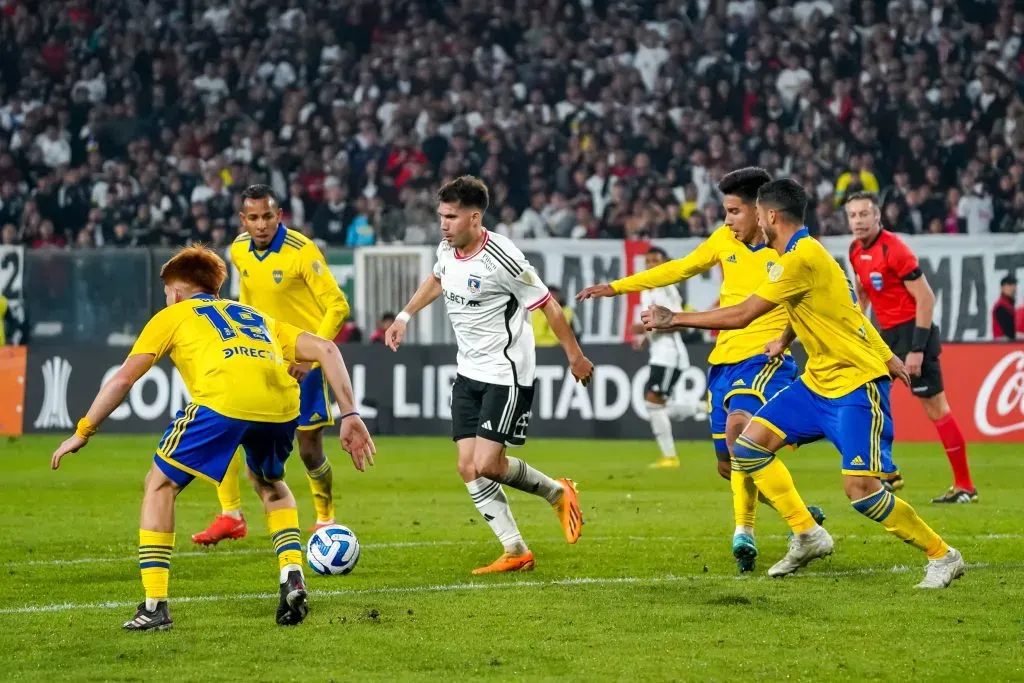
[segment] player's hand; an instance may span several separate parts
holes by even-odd
[[[613,297],[617,295],[610,285],[606,283],[602,283],[585,288],[576,295],[576,300],[579,302],[592,298]]]
[[[375,445],[364,423],[358,415],[352,415],[342,420],[340,431],[340,440],[342,448],[350,455],[356,469],[361,472],[365,470],[366,464],[374,466]]]
[[[770,360],[782,356],[786,350],[786,347],[781,340],[777,339],[766,343],[764,351]]]
[[[407,329],[407,323],[398,320],[394,320],[385,332],[385,345],[393,351],[397,351]]]
[[[576,380],[587,387],[591,382],[594,369],[593,363],[586,357],[581,355],[570,360],[570,370]]]
[[[923,352],[912,352],[908,353],[904,362],[907,373],[912,377],[918,377],[921,375],[924,356]]]
[[[653,305],[641,313],[641,321],[647,330],[669,329],[673,327],[673,321],[674,313],[669,309],[662,306]]]
[[[902,360],[894,354],[886,364],[891,376],[892,377],[901,381],[909,387],[911,383],[910,377]]]
[[[288,374],[294,378],[300,383],[312,369],[313,365],[311,362],[303,362],[301,363],[296,363],[289,366],[288,370]]]
[[[59,468],[60,462],[63,457],[70,453],[75,453],[87,444],[88,440],[84,437],[74,434],[63,442],[57,450],[52,454],[51,461],[51,469],[56,470]]]

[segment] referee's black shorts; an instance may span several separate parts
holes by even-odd
[[[941,353],[940,333],[938,327],[933,325],[924,353],[921,375],[916,377],[911,377],[911,391],[917,398],[930,398],[944,391],[943,381],[939,357]],[[883,339],[896,356],[903,359],[910,353],[916,322],[912,320],[890,328],[880,330]]]

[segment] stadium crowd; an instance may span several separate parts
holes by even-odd
[[[1020,94],[1024,15],[1012,1],[682,0],[519,0],[489,3],[419,0],[37,0],[0,0],[0,243],[35,247],[224,244],[237,232],[237,193],[250,182],[269,182],[282,199],[288,223],[327,245],[357,246],[380,242],[426,243],[436,240],[433,189],[462,172],[482,176],[493,191],[486,225],[515,237],[613,238],[704,235],[722,219],[714,183],[726,171],[752,163],[802,182],[813,192],[807,222],[820,235],[846,232],[840,208],[844,195],[858,188],[881,192],[885,226],[907,233],[1024,231],[1024,106]]]

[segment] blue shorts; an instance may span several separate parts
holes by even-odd
[[[742,410],[754,415],[776,393],[794,381],[798,374],[798,366],[791,356],[787,355],[770,360],[762,354],[738,363],[711,366],[708,377],[709,418],[716,452],[720,458],[727,459],[729,454],[726,442],[726,422],[730,411]]]
[[[800,445],[824,438],[831,442],[841,454],[843,475],[880,477],[898,472],[892,460],[892,445],[894,433],[889,400],[891,382],[886,379],[874,380],[839,398],[825,398],[810,390],[802,380],[797,380],[774,396],[752,419],[767,427],[790,445]]]
[[[238,447],[242,447],[245,452],[247,466],[256,474],[269,481],[283,479],[285,463],[293,448],[296,420],[280,423],[257,422],[226,417],[206,407],[190,404],[183,410],[178,412],[159,443],[153,460],[163,473],[183,488],[197,476],[217,484],[221,482]]]
[[[334,420],[331,410],[331,401],[327,382],[321,366],[317,366],[307,374],[300,383],[300,412],[298,420],[298,429],[303,431],[317,429],[334,424]]]

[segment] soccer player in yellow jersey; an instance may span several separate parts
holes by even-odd
[[[148,322],[122,367],[100,390],[85,417],[78,422],[76,432],[53,453],[51,465],[56,470],[62,458],[83,448],[102,422],[120,405],[133,385],[163,356],[169,353],[190,392],[193,401],[173,419],[157,447],[154,462],[146,478],[139,533],[139,563],[146,599],[123,628],[134,631],[166,630],[173,626],[167,603],[170,559],[174,541],[174,509],[176,497],[196,476],[216,483],[222,480],[238,447],[243,447],[250,476],[263,504],[279,563],[280,601],[276,619],[280,625],[300,624],[308,610],[302,570],[302,550],[295,499],[283,479],[285,462],[291,453],[300,400],[296,381],[288,372],[289,363],[314,361],[320,363],[342,407],[341,446],[350,453],[358,471],[373,463],[374,443],[357,413],[349,376],[336,345],[236,302],[217,298],[227,270],[221,258],[201,245],[182,249],[161,270],[167,305]]]
[[[722,329],[744,329],[777,310],[785,311],[790,325],[773,346],[773,353],[787,347],[798,336],[809,356],[803,376],[770,398],[754,417],[734,444],[734,458],[789,524],[793,533],[786,556],[768,570],[770,576],[784,576],[833,551],[833,539],[809,514],[784,463],[774,455],[784,444],[797,445],[827,438],[841,453],[844,489],[854,508],[904,541],[925,552],[929,560],[920,588],[945,588],[965,571],[964,559],[920,518],[911,506],[883,487],[880,478],[894,471],[891,455],[893,427],[889,406],[890,375],[910,384],[903,362],[894,355],[858,307],[854,290],[838,263],[802,224],[808,196],[801,186],[788,179],[767,183],[758,191],[757,214],[768,244],[782,255],[768,270],[767,281],[741,303],[708,312],[674,314],[667,309],[652,307],[641,315],[647,329],[672,329],[679,327]]]
[[[349,312],[348,304],[317,246],[303,235],[281,224],[282,213],[269,186],[253,184],[242,193],[241,221],[246,231],[233,242],[229,256],[241,275],[240,303],[254,307],[281,321],[328,340],[335,338]],[[323,448],[323,426],[334,424],[327,384],[321,367],[308,363],[295,363],[288,371],[300,383],[300,409],[297,437],[300,457],[305,465],[317,516],[316,528],[334,523],[333,482],[331,467]],[[239,475],[241,458],[237,455],[217,491],[222,510],[207,529],[192,536],[193,543],[214,545],[221,540],[245,537],[247,529],[241,510]]]
[[[732,548],[740,573],[754,571],[757,554],[754,532],[758,494],[752,478],[730,458],[734,443],[751,418],[769,398],[796,378],[797,366],[789,354],[773,358],[766,355],[766,345],[780,337],[787,324],[785,312],[780,309],[754,322],[746,329],[721,331],[709,360],[711,367],[708,380],[711,426],[720,476],[730,481],[733,492],[735,526]],[[720,299],[722,307],[740,303],[764,283],[768,269],[778,260],[778,254],[766,244],[757,223],[755,204],[758,189],[772,180],[766,170],[748,166],[725,175],[718,186],[724,198],[725,222],[689,255],[619,280],[586,288],[576,297],[580,302],[591,297],[603,297],[663,287],[683,281],[720,265],[723,271]],[[821,523],[825,517],[820,508],[811,506],[811,514]],[[648,400],[656,399],[657,395],[648,395]]]

